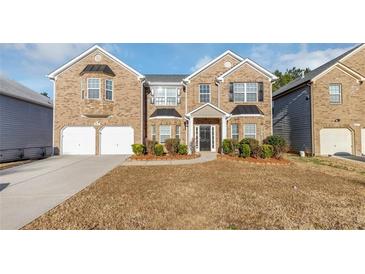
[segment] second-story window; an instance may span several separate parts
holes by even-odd
[[[87,93],[88,99],[99,99],[100,91],[100,79],[94,78],[88,78],[87,81]]]
[[[113,100],[113,80],[106,80],[105,83],[105,96],[106,100]]]
[[[167,87],[160,87],[155,89],[154,97],[155,105],[173,106],[177,105],[177,99],[178,95],[177,88]]]
[[[209,103],[210,101],[211,94],[210,91],[210,85],[206,84],[200,84],[199,89],[200,90],[199,97],[200,103]]]
[[[259,87],[258,83],[234,83],[233,86],[233,101],[236,102],[257,102],[258,100],[258,95]]]
[[[341,85],[339,84],[330,84],[329,87],[330,103],[333,104],[341,104],[342,100],[342,96]]]

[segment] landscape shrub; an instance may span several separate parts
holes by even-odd
[[[287,147],[285,139],[280,136],[276,135],[270,135],[272,136],[268,136],[263,142],[264,144],[268,144],[273,146],[273,156],[278,159],[282,158],[283,153],[287,152]]]
[[[261,157],[264,159],[273,157],[274,150],[272,145],[267,144],[263,144],[262,146],[262,150]]]
[[[142,144],[132,144],[132,150],[135,155],[139,156],[144,154],[145,152],[145,146]]]
[[[241,147],[244,143],[245,144],[249,145],[252,157],[256,158],[260,157],[261,148],[260,148],[258,140],[251,138],[245,138],[240,141],[240,145]]]
[[[188,153],[188,146],[184,144],[179,144],[178,150],[178,154],[183,155],[187,155]]]
[[[164,152],[164,148],[163,145],[159,144],[156,144],[154,148],[154,152],[156,156],[162,156]]]
[[[234,150],[234,145],[232,139],[225,139],[224,138],[222,147],[223,149],[223,153],[226,154],[232,154],[232,153]]]
[[[154,155],[154,148],[157,143],[156,141],[150,140],[146,140],[146,152],[149,154]]]
[[[250,157],[251,153],[251,150],[249,145],[247,144],[240,144],[240,156],[245,158]]]
[[[165,147],[167,151],[170,155],[176,155],[174,154],[178,153],[179,146],[180,140],[175,138],[165,139]]]

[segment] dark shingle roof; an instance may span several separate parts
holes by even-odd
[[[185,74],[145,74],[146,80],[146,81],[151,82],[171,82],[175,83],[176,82],[180,82],[189,75]]]
[[[164,108],[158,109],[157,109],[152,113],[150,117],[174,117],[181,118],[181,115],[175,110],[177,109],[170,108],[162,109]]]
[[[114,77],[115,75],[115,74],[108,65],[104,65],[98,64],[96,65],[92,64],[88,64],[80,74],[81,75],[82,75],[87,72],[101,72],[103,73]]]
[[[298,78],[292,81],[286,85],[277,90],[277,91],[273,92],[273,97],[275,97],[291,89],[310,81],[315,77],[323,72],[332,66],[347,55],[349,54],[364,44],[360,44],[355,47],[341,55],[332,60],[313,70],[306,74],[305,74],[304,78]]]
[[[0,94],[7,95],[5,96],[16,98],[25,101],[45,106],[51,108],[53,107],[52,100],[47,97],[40,94],[26,87],[15,81],[9,79],[1,75],[0,76]]]
[[[231,114],[233,115],[252,114],[259,114],[263,115],[264,113],[255,105],[238,105],[232,110]]]

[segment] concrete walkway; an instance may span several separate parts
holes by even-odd
[[[346,155],[338,155],[334,156],[331,156],[338,159],[351,161],[354,162],[361,163],[365,164],[365,156]]]
[[[53,208],[89,185],[115,167],[122,164],[127,158],[127,156],[119,155],[111,156],[62,156],[54,157],[7,169],[0,171],[0,229],[19,229],[36,218]]]
[[[180,165],[195,164],[202,163],[214,160],[217,158],[217,154],[212,152],[200,152],[201,156],[198,158],[186,160],[129,160],[124,162],[123,165],[126,166],[150,166],[169,165]]]

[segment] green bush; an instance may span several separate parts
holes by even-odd
[[[164,150],[163,145],[159,144],[156,144],[154,148],[154,152],[156,156],[162,156],[164,152]]]
[[[240,141],[240,145],[241,147],[244,143],[245,144],[249,145],[252,157],[256,158],[260,157],[261,148],[260,148],[258,140],[251,138],[245,138]]]
[[[245,158],[250,157],[251,153],[251,150],[249,145],[247,144],[240,144],[240,156]]]
[[[225,139],[224,138],[222,147],[223,149],[223,153],[226,154],[230,154],[234,151],[234,147],[233,142],[231,139]]]
[[[273,146],[273,156],[278,159],[280,159],[285,152],[287,151],[287,147],[285,139],[280,136],[274,135],[267,137],[263,142],[264,144],[268,144]]]
[[[175,138],[165,139],[165,147],[167,151],[170,155],[176,155],[174,154],[178,153],[179,146],[180,140]]]
[[[145,152],[145,146],[142,144],[132,144],[132,150],[135,155],[139,156],[144,154]]]
[[[267,144],[263,144],[262,147],[262,151],[261,156],[263,159],[270,158],[273,156],[274,150],[272,145]]]
[[[146,140],[146,152],[149,154],[154,155],[154,148],[157,143],[156,141],[150,140]]]
[[[187,155],[188,153],[188,146],[184,144],[179,144],[178,153],[178,154],[183,155]]]

